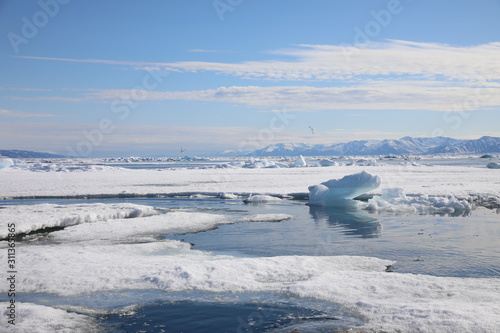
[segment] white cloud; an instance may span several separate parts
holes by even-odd
[[[196,61],[167,63],[131,62],[91,59],[74,59],[27,57],[23,58],[119,65],[137,69],[184,72],[195,72],[206,71],[248,79],[302,82],[302,85],[278,85],[272,86],[244,85],[192,91],[135,91],[136,95],[145,96],[139,101],[185,100],[233,103],[254,107],[270,108],[287,107],[306,111],[324,109],[385,109],[459,111],[500,106],[500,43],[496,42],[473,46],[462,47],[433,43],[420,43],[396,40],[390,41],[347,46],[337,45],[302,45],[289,49],[272,51],[270,55],[288,56],[290,60],[249,61],[237,63],[221,63]],[[109,102],[115,99],[129,99],[133,91],[108,89],[77,92],[78,96],[67,96],[21,97],[21,99],[35,100],[86,101]]]
[[[500,84],[493,84],[484,85],[478,84],[467,87],[462,85],[444,86],[437,82],[426,85],[419,81],[415,82],[408,81],[374,82],[361,85],[341,87],[283,86],[262,87],[258,86],[241,86],[221,87],[214,89],[187,91],[157,91],[118,89],[97,90],[97,89],[78,92],[76,97],[43,96],[33,97],[11,97],[14,99],[36,101],[87,102],[108,103],[113,103],[117,101],[125,104],[138,102],[180,100],[228,103],[266,109],[273,108],[286,108],[298,111],[332,110],[413,110],[450,111],[470,111],[495,107],[500,105]]]
[[[170,91],[166,92],[150,91],[134,92],[135,95],[141,95],[141,101],[183,100],[233,103],[251,106],[268,108],[287,107],[296,110],[307,111],[325,109],[376,109],[383,110],[390,109],[456,111],[467,111],[500,105],[500,87],[454,87],[426,86],[419,83],[414,85],[408,82],[400,84],[393,82],[393,83],[362,85],[350,87],[328,87],[322,88],[307,86],[278,86],[272,87],[244,86],[222,87],[214,89],[195,91]],[[98,101],[129,100],[133,99],[129,90],[99,90],[86,95],[86,99]]]
[[[263,61],[247,61],[239,63],[225,63],[194,61],[168,63],[152,62],[136,62],[93,59],[79,59],[36,57],[20,57],[18,58],[79,62],[128,66],[134,68],[157,68],[167,71],[185,71],[189,72],[208,71],[232,75],[245,78],[306,81],[311,80],[364,80],[368,77],[391,76],[416,78],[427,80],[431,78],[441,78],[445,81],[456,80],[500,80],[500,42],[465,47],[433,43],[421,43],[397,40],[390,40],[385,42],[372,42],[356,45],[300,45],[295,48],[272,51],[268,53],[291,57],[289,61],[279,61],[271,59]],[[209,50],[194,50],[198,52]]]
[[[53,114],[39,113],[29,113],[18,111],[4,109],[0,109],[0,116],[18,118],[44,118],[55,117],[57,116]]]

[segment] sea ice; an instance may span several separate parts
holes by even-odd
[[[359,208],[371,211],[383,211],[393,213],[397,212],[424,213],[428,214],[437,213],[453,213],[459,211],[467,211],[473,208],[471,203],[463,199],[459,199],[452,195],[444,196],[437,196],[419,195],[408,197],[402,188],[388,188],[382,189],[382,195],[371,198],[367,203],[363,202],[353,202],[352,199],[376,188],[380,185],[381,179],[377,176],[372,176],[364,171],[360,173],[346,176],[338,181],[334,179],[320,184],[309,187],[309,205],[314,206],[346,207],[355,206]]]
[[[157,237],[162,235],[174,233],[191,233],[204,231],[216,228],[218,225],[232,223],[222,215],[214,214],[187,212],[178,212],[174,211],[163,214],[151,216],[122,219],[115,219],[90,223],[81,224],[67,228],[61,231],[53,232],[50,236],[51,241],[64,242],[88,242],[106,244],[121,242],[147,242],[158,241]]]
[[[391,200],[396,200],[400,199],[401,200],[407,200],[407,197],[402,188],[384,188],[386,189],[382,189],[382,194],[381,198],[388,201]]]
[[[36,230],[41,230],[54,227],[65,227],[85,223],[89,223],[112,219],[119,219],[155,215],[159,213],[152,207],[148,206],[124,203],[120,204],[97,204],[77,204],[65,205],[47,204],[25,205],[7,206],[0,210],[0,239],[4,239],[8,237],[8,224],[16,224],[16,234],[26,234]]]
[[[371,211],[383,211],[393,213],[399,213],[403,212],[432,214],[436,213],[440,214],[453,213],[459,211],[468,211],[472,209],[472,205],[467,200],[459,199],[453,196],[446,196],[430,197],[426,195],[407,197],[402,188],[387,188],[382,190],[382,197],[375,196],[367,201],[369,202],[365,204],[364,203],[360,204],[361,208]]]
[[[96,321],[93,317],[68,312],[63,310],[36,304],[21,302],[16,302],[16,315],[15,326],[8,323],[7,318],[8,310],[2,310],[2,320],[0,324],[0,331],[5,332],[33,332],[42,333],[65,332],[99,332],[100,328]],[[11,304],[5,302],[0,303],[1,309],[5,309]]]
[[[137,244],[92,245],[75,242],[24,247],[20,254],[19,267],[23,274],[19,284],[20,292],[28,293],[32,292],[53,293],[57,295],[77,295],[95,292],[125,290],[156,289],[170,293],[195,290],[215,293],[226,292],[266,292],[310,299],[316,299],[339,304],[343,310],[366,318],[365,326],[359,328],[363,331],[414,332],[494,332],[500,323],[500,305],[497,300],[500,295],[500,279],[488,278],[456,278],[384,272],[387,265],[394,265],[393,261],[365,257],[345,256],[289,256],[249,258],[216,255],[201,251],[196,251],[177,241],[159,241]],[[6,257],[2,250],[0,257]]]
[[[250,160],[246,161],[242,167],[247,168],[279,168],[288,167],[288,165],[282,163],[278,163],[267,159],[257,159],[251,158]]]
[[[353,202],[350,200],[362,194],[370,191],[379,187],[381,182],[380,177],[371,175],[364,171],[359,173],[345,176],[341,179],[332,179],[323,183],[309,187],[309,205],[324,206],[349,206]]]

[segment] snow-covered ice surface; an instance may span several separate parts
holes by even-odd
[[[119,219],[153,215],[158,213],[153,207],[130,204],[89,204],[67,205],[45,204],[34,205],[10,206],[4,207],[0,213],[1,218],[0,223],[0,239],[8,238],[8,224],[16,224],[16,234],[27,234],[34,231],[40,231],[48,228],[63,227],[112,219]]]
[[[393,260],[363,256],[327,256],[323,255],[252,257],[219,254],[193,249],[190,243],[165,238],[167,234],[200,232],[227,224],[243,222],[287,222],[294,217],[289,214],[253,214],[232,220],[223,212],[184,211],[180,209],[162,210],[146,205],[123,203],[4,205],[0,203],[0,232],[3,238],[8,236],[8,223],[15,223],[17,234],[56,227],[65,228],[36,239],[19,240],[16,247],[17,291],[23,295],[45,294],[70,299],[111,292],[142,290],[154,290],[171,294],[186,292],[230,293],[234,295],[251,292],[275,294],[283,297],[319,300],[339,305],[341,310],[362,319],[363,325],[353,329],[365,332],[494,332],[500,327],[500,278],[467,278],[424,275],[386,271],[388,265],[395,265]],[[132,197],[193,196],[190,200],[206,200],[207,196],[221,200],[239,200],[244,198],[257,205],[280,204],[280,197],[307,198],[309,186],[322,183],[333,195],[316,194],[315,199],[327,206],[331,200],[351,200],[355,196],[369,192],[373,198],[355,205],[354,209],[376,210],[380,213],[402,211],[416,213],[429,213],[473,209],[473,205],[485,202],[499,204],[500,177],[497,170],[452,166],[397,165],[350,166],[335,165],[330,167],[277,168],[273,167],[192,169],[134,170],[107,167],[67,172],[72,167],[52,168],[39,172],[29,168],[8,167],[0,172],[0,198],[87,197]],[[18,303],[18,322],[22,331],[50,332],[55,331],[92,331],[96,324],[92,316],[66,312],[77,309],[81,313],[94,313],[103,309],[89,305],[80,308],[69,301],[55,308],[22,301]],[[0,262],[7,262],[7,242],[0,243]],[[2,331],[10,329],[5,320],[1,323]],[[6,284],[2,284],[0,291],[6,296]]]
[[[64,332],[87,333],[97,332],[102,331],[94,318],[84,315],[73,313],[67,311],[46,306],[28,303],[17,303],[17,311],[15,328],[4,319],[7,318],[7,310],[2,311],[2,320],[0,323],[0,330],[3,332],[30,332],[45,333]],[[0,302],[0,308],[5,309],[9,304],[4,302]]]
[[[108,244],[113,243],[127,243],[148,242],[157,241],[156,235],[163,235],[169,233],[178,233],[197,232],[209,230],[214,228],[221,224],[231,223],[222,215],[198,213],[174,212],[141,218],[135,218],[132,220],[116,219],[89,224],[83,224],[54,233],[50,237],[50,241],[61,242],[76,242],[103,243]]]
[[[489,200],[491,198],[500,198],[500,174],[494,169],[453,166],[439,166],[385,165],[383,166],[338,166],[313,168],[199,169],[155,169],[141,170],[104,168],[103,170],[90,172],[37,172],[12,168],[3,169],[0,175],[0,198],[63,197],[149,196],[207,194],[218,196],[228,193],[246,196],[253,194],[292,195],[307,196],[309,186],[322,183],[331,179],[339,179],[345,176],[365,171],[382,179],[380,187],[368,193],[380,194],[383,188],[403,188],[406,195],[453,196],[459,199]]]

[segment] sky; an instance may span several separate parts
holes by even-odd
[[[422,137],[444,136],[462,139],[475,139],[485,135],[500,137],[500,0],[494,0],[369,0],[155,0],[143,1],[121,0],[44,0],[34,1],[0,0],[0,149],[34,150],[84,157],[122,156],[172,156],[217,154],[225,150],[252,151],[274,143],[330,144],[355,140],[397,139],[405,136]]]

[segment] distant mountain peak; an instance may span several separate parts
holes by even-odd
[[[470,154],[500,153],[500,137],[484,136],[478,139],[470,140],[462,140],[439,136],[428,138],[430,137],[415,138],[408,136],[398,139],[370,140],[356,140],[345,143],[329,144],[318,144],[312,145],[304,143],[279,143],[273,144],[244,155],[247,156],[312,156],[369,155],[417,155],[451,153]]]
[[[64,158],[65,156],[52,153],[44,152],[39,152],[23,150],[0,150],[0,156],[3,156],[11,158]]]

